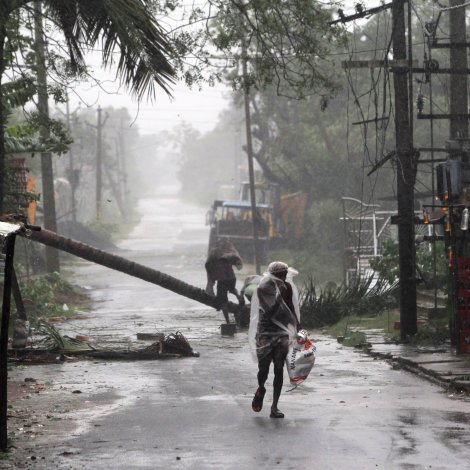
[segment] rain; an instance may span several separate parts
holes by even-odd
[[[274,468],[439,469],[467,467],[470,441],[470,261],[468,254],[468,117],[465,5],[457,0],[446,2],[305,2],[212,0],[204,4],[131,0],[127,2],[4,2],[0,2],[0,101],[0,218],[2,311],[0,337],[0,468],[115,468],[268,469]]]

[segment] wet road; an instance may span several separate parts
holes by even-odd
[[[69,376],[69,387],[80,387],[85,399],[100,382],[104,390],[117,394],[118,399],[75,417],[82,424],[69,435],[51,436],[48,443],[38,442],[35,453],[42,458],[34,463],[34,468],[167,469],[352,469],[444,469],[467,468],[470,455],[470,402],[450,398],[439,388],[403,371],[393,370],[385,363],[352,351],[325,337],[318,336],[317,362],[309,381],[294,391],[283,393],[279,406],[286,415],[284,420],[270,420],[268,411],[272,387],[268,388],[266,409],[258,414],[251,412],[251,399],[256,386],[256,368],[249,353],[245,332],[237,333],[234,338],[220,337],[221,314],[149,283],[84,262],[76,262],[75,281],[88,286],[96,303],[90,319],[70,323],[70,333],[88,334],[101,344],[124,343],[133,348],[136,332],[182,332],[201,356],[197,358],[126,363],[96,361],[59,365],[62,377]],[[201,287],[205,284],[204,264],[208,232],[204,224],[204,210],[180,203],[170,196],[141,201],[142,221],[121,245],[122,255]]]

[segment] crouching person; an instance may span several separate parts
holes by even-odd
[[[212,296],[214,293],[213,288],[216,283],[216,307],[218,311],[222,310],[226,323],[230,323],[228,308],[228,292],[236,296],[240,304],[240,296],[236,288],[236,278],[233,266],[240,270],[243,266],[243,262],[238,252],[231,242],[226,238],[217,239],[216,245],[210,252],[205,265],[207,276],[207,283],[206,292]]]

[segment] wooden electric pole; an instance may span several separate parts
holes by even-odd
[[[100,106],[98,106],[97,113],[97,147],[96,170],[96,221],[99,226],[101,219],[101,204],[102,182],[102,110]]]
[[[399,67],[393,71],[395,100],[396,155],[397,173],[397,194],[399,258],[400,311],[401,339],[404,340],[409,336],[417,333],[417,319],[415,261],[414,191],[416,171],[410,126],[409,99],[408,93],[411,68]],[[394,0],[392,6],[393,27],[392,31],[393,51],[394,61],[407,61],[407,52],[405,34],[405,23],[404,0]]]
[[[43,25],[42,6],[40,1],[34,2],[35,20],[35,44],[37,76],[38,107],[39,119],[41,124],[40,133],[43,143],[50,137],[49,122],[48,94],[47,87],[47,74],[45,58],[45,45]],[[43,152],[41,156],[42,197],[44,216],[44,227],[49,230],[53,231],[57,231],[53,173],[52,156],[50,152]],[[58,251],[50,247],[46,247],[45,255],[46,259],[46,268],[47,272],[56,272],[60,271],[59,255]]]
[[[74,165],[73,144],[70,144],[68,151],[69,157],[68,179],[69,179],[71,190],[71,201],[72,219],[75,224],[77,221],[76,210],[75,193],[77,184],[76,175]],[[66,114],[67,130],[70,137],[71,133],[71,126],[70,113],[69,100],[67,96],[66,107]]]
[[[242,36],[242,67],[244,91],[245,120],[246,130],[248,165],[250,189],[250,194],[252,218],[253,238],[254,259],[256,274],[260,274],[261,269],[258,234],[258,215],[256,203],[255,180],[254,174],[253,151],[252,141],[251,122],[250,103],[249,99],[250,95],[250,86],[248,78],[247,61],[247,49],[246,40],[243,31]]]
[[[119,181],[118,185],[121,195],[123,202],[123,206],[126,210],[129,206],[127,182],[127,164],[126,160],[127,156],[127,130],[124,126],[124,119],[123,117],[120,118],[119,135],[118,137],[119,147],[118,159],[119,163]]]

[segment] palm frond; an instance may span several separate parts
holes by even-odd
[[[169,61],[173,51],[163,31],[149,11],[148,0],[77,0],[73,1],[47,0],[44,4],[50,17],[56,22],[63,32],[69,51],[72,67],[76,71],[80,71],[84,66],[84,54],[88,48],[100,45],[104,67],[116,65],[118,78],[140,98],[147,92],[150,98],[155,98],[156,84],[170,95],[170,86],[174,82],[175,72]],[[113,59],[118,53],[118,60]]]
[[[390,308],[396,304],[395,293],[398,287],[398,283],[391,284],[386,280],[381,278],[377,279],[373,276],[364,276],[351,285],[341,285],[333,289],[317,289],[312,278],[307,283],[301,291],[300,296],[301,320],[303,325],[307,327],[320,327],[337,323],[345,316],[351,315],[360,316],[374,316],[380,314],[383,310]]]
[[[89,344],[69,337],[65,335],[61,335],[57,329],[52,325],[44,321],[40,321],[38,324],[38,329],[39,333],[43,334],[52,344],[53,349],[59,352],[66,353],[70,353],[86,351],[94,351],[95,349]]]

